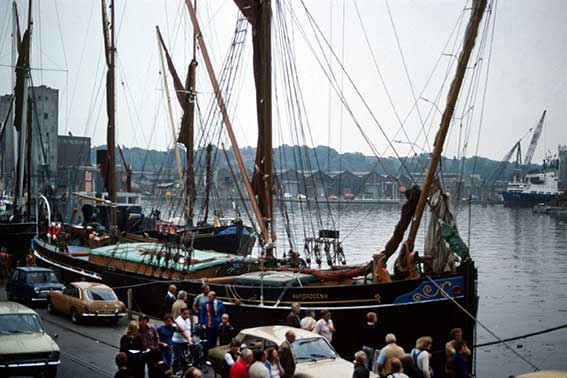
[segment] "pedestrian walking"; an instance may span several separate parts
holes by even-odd
[[[229,378],[250,378],[248,371],[249,366],[253,361],[253,354],[251,350],[245,347],[241,352],[241,356],[233,365],[230,370]]]
[[[397,358],[393,358],[390,360],[390,364],[391,374],[388,375],[387,378],[409,378],[408,375],[404,374],[401,360]]]
[[[265,363],[267,360],[266,352],[263,350],[259,350],[253,353],[254,358],[254,362],[250,365],[248,370],[250,378],[270,378],[270,372]]]
[[[449,377],[456,378],[469,378],[470,376],[468,370],[466,355],[466,350],[468,350],[465,344],[461,341],[454,344],[454,348],[455,352],[451,357],[451,358],[447,365],[448,369],[447,373]]]
[[[292,345],[296,338],[295,332],[292,330],[288,330],[285,335],[286,340],[280,345],[279,350],[280,361],[282,366],[284,370],[284,378],[293,378],[294,374],[295,374],[296,364],[292,350],[291,343]]]
[[[359,351],[355,353],[354,358],[353,365],[354,363],[354,371],[352,377],[353,378],[369,378],[369,374],[370,374],[368,367],[367,368],[366,353],[363,351]]]
[[[158,334],[159,340],[159,346],[161,351],[162,351],[164,363],[171,368],[173,349],[173,335],[176,329],[174,319],[171,314],[165,314],[162,325],[158,326],[156,330]]]
[[[292,327],[297,328],[301,328],[301,320],[299,315],[301,310],[300,304],[298,303],[293,303],[291,306],[291,310],[289,314],[287,315],[286,320],[286,325]]]
[[[463,333],[461,328],[453,328],[450,333],[451,340],[445,344],[446,361],[447,363],[445,368],[445,372],[449,374],[449,370],[447,365],[451,360],[456,351],[456,345],[459,343],[464,343],[462,336]],[[465,342],[462,355],[468,358],[471,356],[471,350],[467,347]]]
[[[306,312],[306,316],[302,319],[301,318],[300,327],[303,329],[309,331],[313,331],[315,327],[317,321],[315,318],[316,315],[314,310],[310,310]]]
[[[149,317],[146,315],[141,315],[139,319],[139,329],[138,333],[142,341],[142,345],[144,350],[151,350],[159,348],[159,337],[157,332],[154,326],[149,323]]]
[[[122,352],[120,352],[116,355],[115,360],[115,362],[119,370],[115,373],[114,378],[133,378],[133,376],[132,372],[128,369],[127,364],[128,366],[128,359],[126,353]]]
[[[228,313],[224,313],[221,317],[221,322],[218,327],[217,332],[219,343],[219,345],[228,345],[231,341],[235,334],[235,329],[230,322]]]
[[[366,316],[367,320],[366,324],[362,327],[361,338],[362,349],[366,354],[366,360],[367,368],[372,371],[373,365],[376,358],[376,353],[380,346],[381,340],[384,340],[384,335],[383,328],[377,324],[378,317],[375,312],[370,312]]]
[[[324,336],[331,344],[333,335],[336,331],[334,327],[333,322],[331,319],[331,312],[328,310],[322,310],[321,313],[322,318],[318,320],[313,331],[314,332]]]
[[[176,300],[176,297],[177,289],[175,285],[171,284],[170,286],[169,284],[168,290],[164,298],[163,308],[162,311],[164,315],[168,313],[171,313],[173,304]]]
[[[216,299],[216,293],[213,291],[209,291],[208,296],[208,301],[203,303],[199,312],[199,322],[201,326],[201,329],[205,331],[207,338],[207,349],[213,348],[216,344],[217,340],[217,330],[219,326],[222,312],[224,314],[224,305],[221,300]]]
[[[208,295],[210,291],[210,289],[209,285],[205,284],[203,284],[201,288],[202,291],[201,294],[197,295],[194,300],[193,305],[193,313],[198,314],[203,304],[209,300]]]
[[[223,363],[223,369],[221,372],[221,378],[229,378],[230,374],[230,370],[239,357],[240,354],[239,351],[241,343],[236,339],[232,339],[230,345],[230,350],[225,353]]]
[[[183,309],[188,307],[186,302],[187,300],[187,293],[182,290],[178,292],[177,296],[177,300],[173,303],[171,311],[172,317],[175,319],[177,319],[181,313]]]
[[[183,359],[183,355],[189,346],[192,345],[191,332],[192,327],[189,310],[188,308],[184,308],[179,316],[175,319],[176,329],[172,337],[174,354],[173,353],[172,368],[173,373],[176,374],[180,371],[180,363]]]
[[[417,339],[415,348],[412,350],[411,354],[418,374],[418,378],[431,378],[433,375],[433,371],[430,366],[430,361],[431,355],[429,352],[431,348],[432,344],[432,338],[428,336],[424,336]]]
[[[134,378],[144,378],[145,372],[145,360],[143,354],[144,349],[143,348],[142,341],[138,333],[139,328],[137,321],[130,321],[125,335],[123,335],[120,341],[120,352],[127,354],[127,368],[131,371]]]
[[[280,362],[279,355],[278,351],[276,347],[272,347],[267,349],[266,353],[267,355],[267,359],[266,364],[269,365],[270,377],[273,378],[280,378],[285,375],[285,371]]]
[[[381,376],[386,376],[391,373],[390,369],[389,362],[392,358],[401,358],[405,353],[402,347],[398,346],[396,343],[396,336],[392,333],[388,333],[385,338],[386,346],[382,348],[377,359],[376,363],[378,371]]]

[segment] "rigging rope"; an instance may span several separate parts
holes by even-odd
[[[539,370],[539,368],[531,362],[524,356],[523,356],[512,347],[506,343],[506,341],[499,337],[479,320],[460,304],[451,296],[446,292],[444,288],[437,284],[430,276],[425,277],[441,292],[444,297],[450,300],[469,317],[477,324],[478,324],[490,334],[497,340],[521,359],[529,365],[535,370]]]

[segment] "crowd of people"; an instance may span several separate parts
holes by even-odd
[[[126,334],[120,339],[120,353],[115,357],[118,370],[115,376],[119,377],[144,378],[147,369],[148,377],[153,378],[185,377],[190,378],[202,376],[202,372],[196,367],[188,367],[188,355],[205,355],[208,349],[219,344],[228,344],[234,336],[235,329],[230,322],[229,316],[225,313],[222,301],[217,300],[215,292],[210,290],[207,285],[203,285],[203,292],[196,297],[191,307],[187,305],[188,297],[186,292],[177,290],[176,285],[170,285],[164,299],[164,312],[163,323],[156,328],[149,321],[149,317],[143,315],[139,317],[138,321],[131,321],[128,326]],[[198,315],[198,322],[194,325],[193,314]],[[195,335],[200,336],[196,340]]]
[[[355,354],[355,372],[352,378],[368,377],[370,370],[382,377],[393,378],[430,378],[435,376],[430,364],[433,341],[430,336],[422,336],[416,340],[415,346],[409,354],[398,344],[395,334],[389,333],[384,336],[384,330],[378,323],[378,317],[376,313],[370,311],[367,315],[367,321],[362,330],[362,350]],[[446,362],[444,372],[439,372],[437,375],[454,378],[465,378],[470,376],[468,370],[468,363],[471,353],[462,338],[462,329],[454,328],[450,334],[451,340],[445,346]]]
[[[204,356],[209,349],[219,345],[230,345],[224,357],[221,373],[222,378],[294,378],[296,366],[291,347],[296,337],[294,329],[287,330],[283,344],[265,349],[249,349],[242,346],[239,340],[235,339],[236,331],[224,309],[223,302],[216,298],[216,293],[204,284],[202,288],[202,293],[195,298],[191,306],[188,305],[188,294],[183,291],[177,292],[175,285],[170,285],[164,300],[164,310],[163,324],[154,329],[147,316],[141,316],[138,321],[130,321],[126,334],[120,340],[120,352],[115,358],[119,370],[114,377],[144,378],[146,369],[150,378],[189,377],[202,377],[202,372],[196,367],[187,367],[187,355],[197,355],[200,347]],[[369,312],[361,332],[361,350],[355,353],[352,378],[368,378],[371,371],[383,378],[430,378],[435,376],[430,363],[433,340],[428,335],[418,338],[413,349],[407,353],[398,343],[394,333],[385,333],[376,313]],[[318,320],[315,311],[308,311],[301,317],[301,304],[293,303],[285,321],[285,325],[317,333],[332,343],[336,331],[330,310],[322,310]],[[457,378],[469,377],[467,361],[472,354],[462,339],[462,329],[456,328],[451,331],[451,340],[445,344],[446,362],[444,371],[435,375]],[[202,338],[196,344],[194,334],[199,334]],[[199,319],[194,325],[193,315]]]

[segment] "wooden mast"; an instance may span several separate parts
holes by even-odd
[[[257,201],[249,179],[249,176],[247,171],[235,137],[231,122],[229,118],[224,100],[206,47],[197,18],[195,10],[189,0],[185,0],[186,6],[188,10],[199,44],[215,96],[222,115],[225,126],[234,151],[237,162],[243,179],[243,183],[248,196],[251,201],[254,213],[258,221],[262,239],[265,247],[270,243],[270,235],[266,226],[266,221],[263,216]]]
[[[115,147],[116,143],[115,138],[115,55],[116,51],[115,42],[115,5],[114,0],[111,0],[110,6],[111,14],[110,25],[108,21],[106,10],[106,0],[101,0],[105,49],[105,56],[108,70],[107,73],[107,114],[108,118],[107,135],[107,146],[106,163],[107,175],[105,182],[109,195],[111,210],[111,223],[110,221],[111,234],[116,234],[117,214],[117,200],[115,152]]]
[[[185,106],[182,121],[182,128],[187,122],[185,140],[181,141],[186,147],[186,161],[187,165],[186,180],[186,217],[189,224],[193,225],[194,209],[194,204],[196,196],[195,190],[194,167],[194,134],[196,91],[196,69],[197,65],[196,54],[197,35],[194,27],[193,34],[193,56],[189,66],[185,87],[188,92],[185,96]],[[197,0],[194,0],[194,6],[196,10],[197,5]],[[181,132],[180,137],[184,134]]]
[[[482,19],[486,6],[487,0],[475,0],[474,3],[472,13],[465,35],[463,48],[459,57],[456,72],[448,96],[446,107],[443,114],[439,130],[435,139],[434,148],[417,207],[412,222],[411,228],[406,243],[408,253],[413,251],[415,240],[420,224],[433,179],[437,170],[446,137],[451,121],[467,67],[474,46],[480,23]],[[399,259],[402,266],[406,266],[404,259]]]

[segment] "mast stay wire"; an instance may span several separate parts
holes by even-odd
[[[362,19],[356,0],[353,0],[354,5],[367,45],[369,51],[373,61],[376,70],[385,93],[388,99],[388,101],[398,121],[400,130],[401,130],[408,141],[412,152],[417,155],[414,144],[411,141],[398,112],[386,84],[380,68],[376,59],[376,57],[370,43],[369,37]],[[421,114],[417,106],[417,111],[420,116],[421,126],[423,130],[423,122],[421,119]],[[398,46],[405,66],[405,62],[398,40]],[[409,75],[406,69],[406,74],[410,83],[410,87],[412,87],[412,95],[413,93],[413,88],[409,79]],[[397,39],[397,35],[395,29],[393,26],[393,20],[391,19],[392,26]]]
[[[474,72],[471,81],[468,93],[462,106],[461,123],[465,118],[465,133],[462,150],[460,144],[462,129],[462,125],[459,131],[459,144],[458,157],[461,162],[460,166],[459,183],[463,182],[465,163],[465,158],[470,140],[475,112],[477,106],[478,94],[483,74],[483,66],[486,47],[489,39],[489,33],[493,20],[493,16],[489,4],[487,8],[488,15],[484,23],[484,29],[482,33],[482,37],[477,56],[473,68]],[[457,199],[461,198],[462,185],[460,183],[457,188]],[[456,201],[456,214],[458,215],[460,209],[459,205],[461,201]],[[484,92],[486,93],[487,83],[485,79]],[[484,107],[483,102],[480,106]],[[471,104],[468,104],[470,98]],[[472,175],[471,177],[471,185],[472,183]]]
[[[536,371],[539,371],[540,369],[525,357],[518,352],[507,343],[503,339],[499,337],[482,322],[479,320],[460,304],[439,285],[431,277],[427,276],[426,277],[442,294],[446,298],[450,300],[470,318],[484,329],[497,340],[501,343],[514,354]]]
[[[388,0],[384,0],[389,18],[395,38],[398,49],[404,69],[405,74],[409,85],[412,96],[414,102],[417,102],[417,96],[416,98],[414,87],[410,76],[409,71],[403,52],[393,17],[389,4]],[[424,132],[425,144],[426,148],[431,149],[430,143],[424,130],[424,122],[419,106],[416,109],[420,123],[421,128]]]
[[[418,105],[419,100],[424,100],[430,103],[430,108],[425,119],[427,121],[433,113],[436,108],[436,102],[440,99],[444,86],[447,82],[453,64],[453,60],[449,60],[447,66],[445,75],[443,79],[442,84],[437,93],[434,101],[429,101],[422,97],[429,85],[442,60],[443,57],[448,55],[452,56],[455,54],[447,54],[443,52],[447,50],[453,39],[451,51],[455,50],[459,40],[458,37],[463,24],[465,13],[467,9],[465,5],[453,26],[445,44],[442,48],[440,53],[419,95],[418,99],[414,102],[406,115],[402,121],[405,124]],[[429,134],[434,125],[434,119],[432,118],[427,134]],[[393,138],[393,139],[397,138],[401,130],[399,126]],[[414,144],[421,137],[421,129],[414,140]],[[387,145],[382,154],[382,155],[386,155],[390,147]]]
[[[314,139],[307,115],[307,111],[303,100],[303,96],[295,63],[295,54],[292,48],[285,20],[286,13],[281,6],[281,2],[278,2],[279,17],[282,30],[281,37],[283,45],[282,51],[286,53],[282,55],[283,59],[284,67],[289,80],[284,80],[284,84],[288,85],[289,98],[287,103],[293,103],[289,99],[295,99],[295,106],[289,109],[297,109],[297,117],[296,121],[300,124],[299,130],[301,131],[302,140],[306,142],[308,140],[303,126],[304,122],[308,130],[311,143],[314,146]],[[323,177],[321,171],[321,165],[319,160],[317,154],[314,154],[315,164],[319,170],[323,193],[327,198],[327,193],[326,188],[323,182]],[[323,226],[321,211],[318,202],[315,200],[313,204],[315,208],[319,227]],[[311,202],[308,198],[306,202],[308,210],[308,215],[311,214]],[[316,187],[314,174],[311,174],[309,178],[311,180],[314,190]],[[309,170],[311,170],[311,163],[307,154],[306,159]],[[326,201],[328,212],[331,213],[329,201]],[[332,217],[331,218],[334,228],[334,221]],[[298,153],[301,153],[301,149],[298,149]],[[312,233],[315,234],[314,228]],[[296,144],[301,145],[301,143]]]
[[[333,88],[338,96],[361,134],[386,173],[391,179],[399,183],[399,180],[394,175],[390,174],[385,166],[380,160],[381,156],[375,145],[374,145],[351,109],[343,93],[336,87],[335,83],[333,83]],[[326,77],[331,81],[337,81],[333,73],[327,71],[319,58],[315,53],[314,49],[299,21],[296,14],[291,10],[294,21],[303,36],[305,41],[308,45]],[[371,116],[373,115],[367,102],[366,102],[350,76],[346,71],[345,67],[339,64],[349,82],[369,112]],[[321,34],[321,30],[316,23],[302,0],[301,2],[307,15],[311,26],[314,31]],[[398,160],[402,161],[391,141],[387,136],[384,130],[375,117],[373,119],[397,156]],[[403,162],[401,162],[414,184],[415,180]],[[316,37],[320,49],[322,49],[321,41]],[[336,60],[336,56],[333,52],[333,56]],[[323,35],[322,40],[326,41]]]

